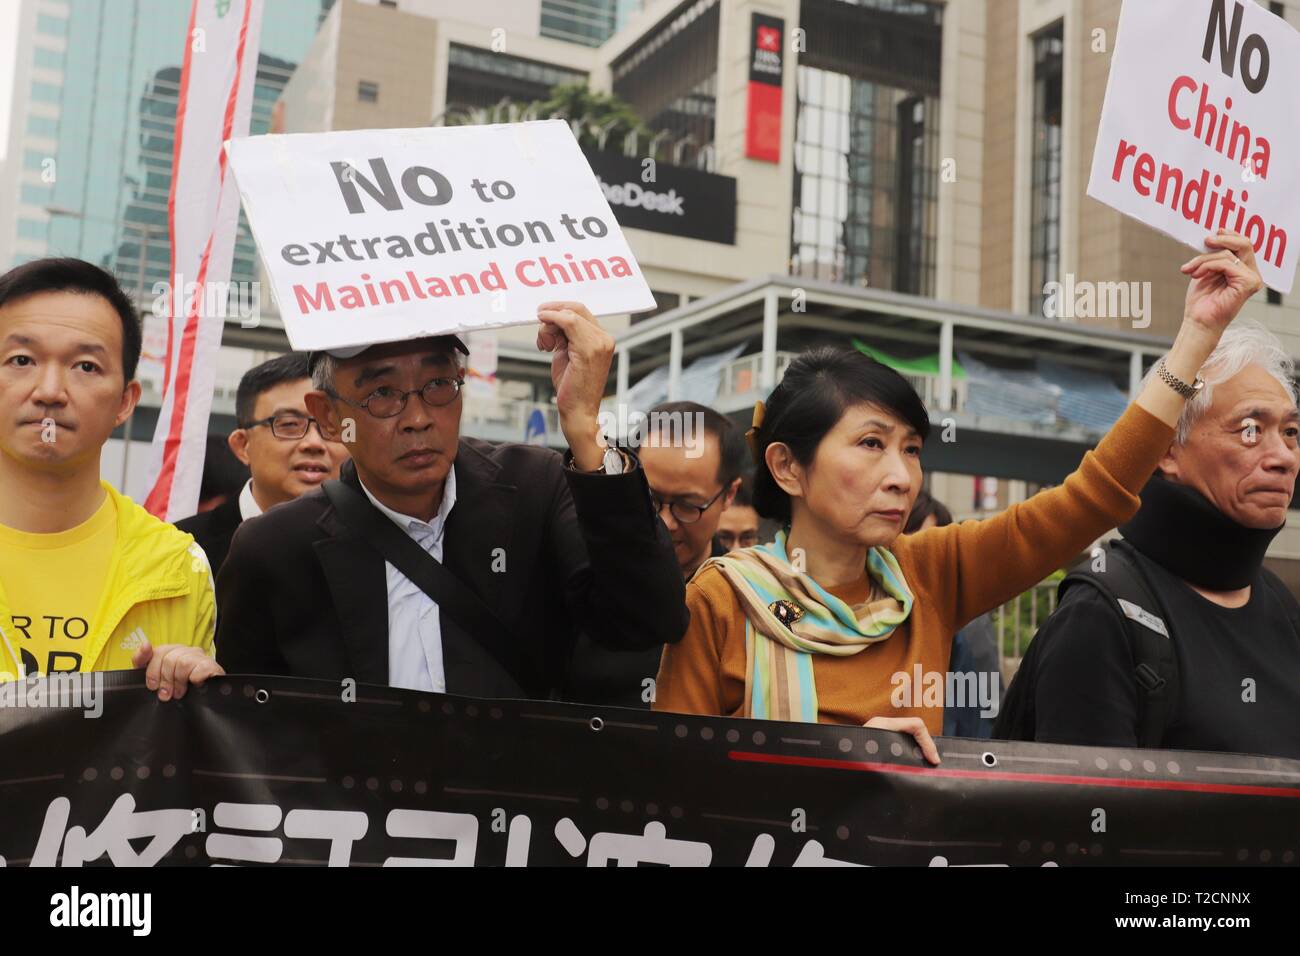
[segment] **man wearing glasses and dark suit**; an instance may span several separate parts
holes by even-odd
[[[251,476],[239,494],[213,509],[176,522],[179,529],[193,535],[206,554],[215,576],[224,563],[234,534],[241,523],[321,485],[325,480],[338,478],[340,465],[349,455],[342,443],[325,440],[306,408],[305,395],[311,388],[307,354],[290,352],[260,364],[242,375],[236,394],[236,417],[239,425],[227,439],[234,456],[248,466]]]
[[[442,336],[311,355],[313,389],[305,400],[326,438],[341,440],[353,456],[340,478],[239,528],[217,585],[219,606],[218,661],[227,671],[355,681],[481,697],[547,697],[562,684],[578,629],[612,649],[642,650],[679,640],[687,624],[683,582],[666,529],[655,513],[640,461],[602,441],[597,420],[613,353],[613,340],[579,302],[554,302],[539,307],[538,348],[553,353],[552,376],[567,455],[531,445],[491,443],[459,436],[466,349],[456,336]]]
[[[651,409],[639,430],[639,455],[649,484],[652,504],[671,540],[682,580],[687,582],[706,559],[727,552],[716,538],[722,516],[731,505],[742,484],[742,471],[749,457],[741,429],[727,417],[707,406],[691,401],[664,402]],[[569,701],[647,709],[653,699],[662,648],[652,648],[638,654],[612,653],[599,642],[599,633],[583,633],[577,642],[563,695]]]

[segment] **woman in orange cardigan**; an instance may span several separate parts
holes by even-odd
[[[1162,368],[1066,482],[990,519],[899,535],[921,485],[920,453],[929,428],[928,412],[910,385],[894,371],[854,351],[821,348],[796,358],[764,406],[758,405],[750,438],[757,465],[753,502],[761,514],[785,524],[775,543],[708,560],[687,584],[690,627],[681,641],[664,649],[654,708],[659,711],[871,726],[911,733],[931,763],[939,760],[931,735],[940,732],[944,707],[911,685],[916,673],[946,675],[952,635],[970,620],[1021,593],[1136,512],[1139,492],[1170,445],[1187,389],[1199,383],[1198,371],[1244,303],[1262,287],[1249,240],[1224,230],[1206,240],[1210,251],[1182,265],[1190,280],[1182,326]]]

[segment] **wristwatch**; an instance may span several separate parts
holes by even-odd
[[[1192,384],[1188,384],[1175,377],[1167,368],[1162,358],[1156,370],[1160,378],[1168,385],[1186,399],[1191,399],[1204,388],[1205,382],[1198,374]]]
[[[567,454],[567,466],[581,474],[602,475],[623,475],[628,469],[627,460],[621,450],[613,446],[607,446],[605,451],[601,467],[587,471],[577,468],[570,450]]]

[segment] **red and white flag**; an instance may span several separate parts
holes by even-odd
[[[151,450],[152,485],[144,507],[166,521],[194,514],[198,500],[215,379],[216,357],[223,329],[225,297],[217,292],[229,286],[240,201],[222,144],[248,133],[257,67],[263,0],[193,0],[181,75],[168,212],[171,241],[170,303],[162,403]]]

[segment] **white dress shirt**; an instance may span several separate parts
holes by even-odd
[[[246,521],[262,514],[263,510],[254,498],[252,490],[252,482],[251,477],[246,483],[239,496],[239,505],[241,516],[241,520]]]
[[[386,562],[389,638],[389,684],[396,687],[442,693],[446,690],[439,609],[434,601],[391,564]],[[447,475],[441,505],[431,523],[399,513],[385,506],[361,483],[362,489],[373,504],[436,560],[442,562],[445,523],[456,497],[454,465]]]

